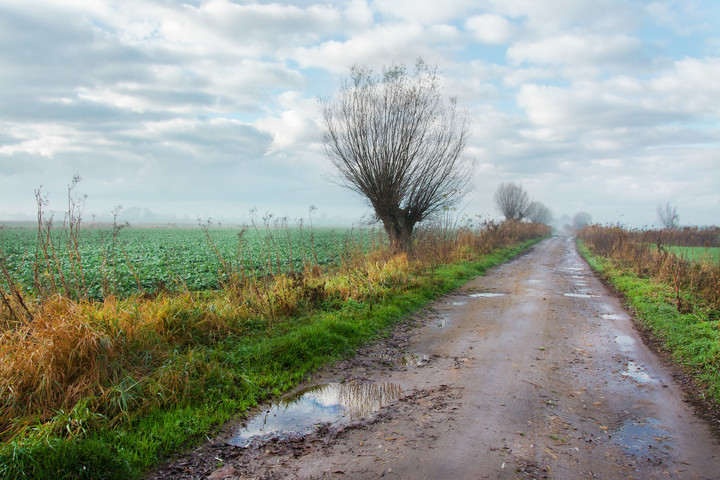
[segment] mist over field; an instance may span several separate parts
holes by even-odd
[[[291,219],[307,218],[310,205],[315,205],[318,225],[356,225],[371,212],[362,198],[332,182],[333,172],[322,149],[318,97],[332,97],[355,63],[378,69],[393,62],[412,64],[418,57],[438,66],[445,93],[456,97],[471,119],[471,137],[466,153],[476,160],[474,187],[460,208],[466,215],[501,218],[491,200],[499,183],[512,181],[522,184],[532,198],[550,207],[556,219],[588,211],[595,222],[657,227],[656,207],[668,202],[677,207],[681,225],[717,225],[720,200],[720,85],[720,7],[716,2],[553,0],[538,2],[510,1],[353,0],[329,2],[135,1],[38,1],[7,0],[0,9],[0,222],[35,219],[35,190],[41,187],[60,220],[67,203],[67,187],[76,172],[83,177],[76,193],[88,195],[82,219],[108,221],[115,206],[123,205],[120,218],[131,223],[196,223],[199,218],[234,224],[246,222],[250,208]]]

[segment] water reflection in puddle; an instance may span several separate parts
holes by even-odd
[[[630,336],[624,335],[619,335],[615,337],[615,342],[619,345],[622,350],[627,351],[631,350],[634,346],[635,342]]]
[[[267,435],[280,437],[295,434],[307,434],[314,430],[315,425],[329,422],[338,424],[356,421],[371,415],[382,407],[402,397],[403,389],[399,385],[391,383],[376,383],[370,384],[354,382],[347,383],[333,383],[311,387],[279,401],[268,410],[252,418],[228,443],[246,447],[254,437]]]
[[[501,293],[486,292],[482,292],[480,293],[473,293],[469,295],[470,297],[475,298],[482,298],[499,297],[504,296],[507,294]]]
[[[632,362],[628,362],[627,371],[623,372],[622,375],[632,378],[639,383],[654,383],[658,381],[647,374],[641,366],[636,363],[631,361]]]
[[[426,354],[410,353],[405,355],[399,360],[402,365],[414,367],[421,367],[427,364],[430,359],[430,355]]]
[[[629,453],[636,456],[655,456],[660,454],[660,448],[670,449],[672,446],[668,432],[663,429],[659,420],[652,418],[647,418],[640,420],[627,420],[613,436],[613,440],[622,447]]]
[[[619,320],[623,319],[623,316],[619,314],[607,313],[605,313],[600,315],[602,319],[611,320]]]
[[[599,297],[601,296],[597,294],[581,293],[563,293],[564,296],[576,298],[586,298]]]
[[[447,302],[447,305],[457,306],[461,306],[467,304],[467,302],[465,301],[451,301]]]

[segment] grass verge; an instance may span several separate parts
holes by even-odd
[[[663,349],[670,354],[675,362],[683,367],[694,379],[698,388],[695,393],[698,398],[717,408],[720,404],[720,329],[716,314],[711,310],[698,307],[691,313],[679,313],[674,302],[676,293],[672,285],[653,280],[639,277],[627,268],[623,269],[610,259],[595,255],[579,240],[579,251],[593,269],[602,275],[624,298],[626,303],[633,312],[637,323],[640,328],[651,333],[653,337],[659,341]],[[691,297],[685,300],[692,301]]]
[[[337,309],[289,319],[256,335],[230,335],[216,342],[187,345],[161,375],[181,377],[180,385],[194,393],[180,396],[177,401],[160,403],[164,406],[146,411],[118,423],[109,422],[87,406],[94,400],[89,398],[67,411],[58,411],[56,421],[25,428],[22,436],[12,438],[0,447],[0,479],[138,479],[169,455],[203,438],[229,419],[262,401],[291,389],[320,366],[349,354],[361,345],[387,332],[389,327],[441,295],[457,288],[470,279],[522,252],[540,240],[536,239],[498,250],[475,261],[463,261],[438,267],[430,273],[416,275],[403,287],[374,302],[346,301]],[[112,392],[118,403],[126,407],[136,400],[133,379],[129,378]],[[170,394],[160,388],[155,394],[161,396]]]

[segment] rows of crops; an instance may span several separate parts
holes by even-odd
[[[73,272],[69,254],[68,233],[59,229],[51,233],[52,244],[49,262],[38,261],[37,241],[38,231],[32,228],[7,228],[0,231],[0,247],[9,271],[24,290],[31,291],[37,282],[38,268],[45,270],[45,275],[59,276],[58,271],[62,271],[66,277],[80,276],[90,297],[98,299],[108,294],[127,295],[141,291],[149,293],[162,289],[177,289],[200,290],[218,288],[229,268],[251,275],[263,275],[296,270],[308,265],[323,265],[337,263],[346,250],[353,248],[368,248],[373,235],[370,230],[280,228],[276,229],[126,228],[114,236],[112,229],[82,229],[78,235],[78,250],[82,272]]]

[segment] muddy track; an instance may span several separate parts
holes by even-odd
[[[644,344],[619,300],[597,279],[577,253],[571,237],[553,237],[534,247],[530,252],[481,276],[451,295],[442,298],[406,324],[397,327],[392,337],[364,349],[359,355],[319,372],[310,384],[330,384],[345,392],[348,385],[394,385],[400,393],[374,413],[336,423],[321,423],[305,433],[258,437],[241,442],[236,441],[242,425],[229,426],[218,438],[178,457],[148,478],[225,479],[247,478],[264,479],[388,478],[407,479],[522,479],[535,478],[580,479],[674,478],[720,479],[720,446],[706,423],[694,414],[671,370]],[[277,416],[270,408],[264,416]],[[371,402],[364,392],[361,401]]]

